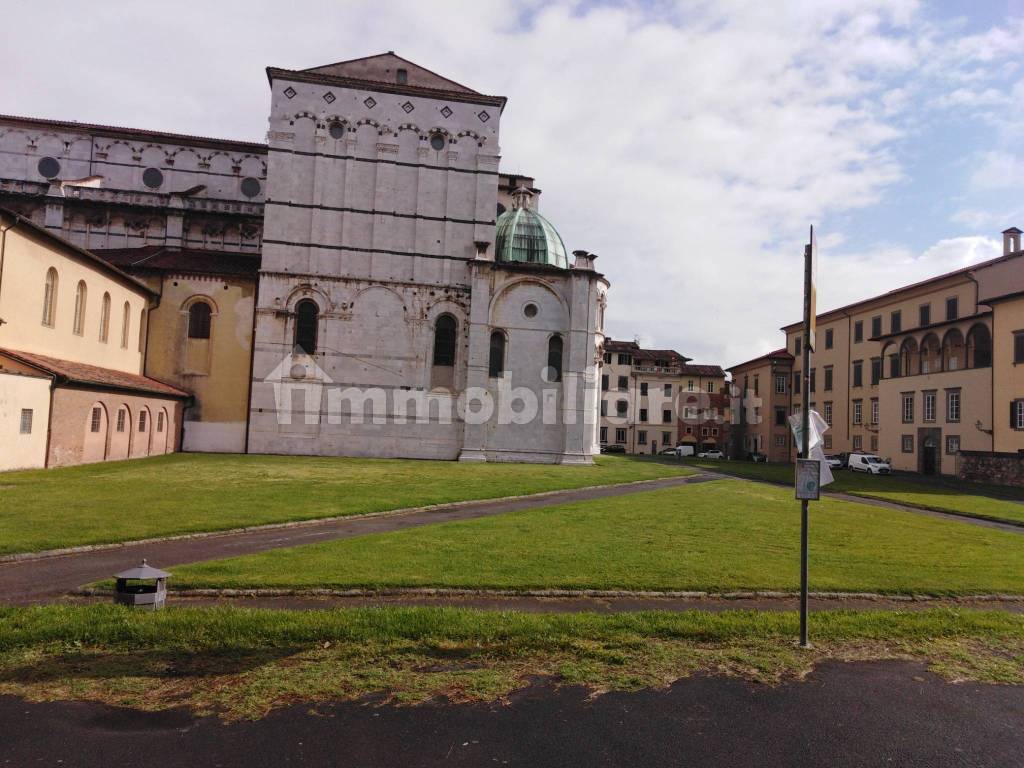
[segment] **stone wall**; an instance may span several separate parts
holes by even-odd
[[[1016,453],[986,452],[980,451],[961,451],[957,457],[957,477],[962,480],[1012,486],[1024,487],[1024,455]]]

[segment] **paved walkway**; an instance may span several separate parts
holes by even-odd
[[[925,671],[922,664],[902,662],[824,663],[804,680],[769,686],[721,677],[697,676],[679,681],[667,689],[592,696],[588,689],[532,685],[502,702],[454,705],[439,701],[417,706],[371,706],[365,701],[315,706],[299,703],[257,721],[223,724],[214,718],[195,718],[183,709],[148,713],[83,702],[34,703],[0,696],[1,764],[16,766],[43,765],[191,768],[195,765],[254,768],[286,766],[472,767],[489,766],[609,768],[618,766],[732,768],[740,766],[863,768],[868,766],[1020,768],[1024,751],[1024,686],[970,683],[950,684]]]
[[[343,539],[459,520],[466,520],[567,503],[642,493],[717,479],[717,475],[697,474],[638,483],[569,490],[503,500],[483,501],[476,504],[444,506],[416,512],[364,517],[357,516],[295,526],[232,532],[204,537],[129,544],[120,547],[73,553],[41,559],[0,563],[0,603],[22,603],[47,602],[83,585],[106,578],[119,571],[137,564],[144,558],[163,569],[182,564],[218,559],[329,540]]]

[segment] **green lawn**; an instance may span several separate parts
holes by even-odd
[[[738,480],[722,480],[665,490],[519,512],[493,517],[271,551],[266,553],[175,568],[171,586],[219,588],[330,588],[435,587],[519,589],[567,588],[665,590],[798,589],[799,510],[789,489]],[[935,594],[1024,593],[1024,535],[850,502],[827,500],[812,505],[810,568],[812,590]]]
[[[62,469],[13,472],[0,475],[0,554],[25,552],[326,517],[362,514],[394,509],[642,480],[689,473],[693,470],[623,457],[599,457],[594,467],[508,464],[476,464],[435,461],[196,454],[176,454],[148,459],[87,465]]]
[[[664,686],[693,673],[733,675],[768,682],[802,677],[821,660],[909,659],[928,662],[932,670],[951,679],[1024,684],[1024,616],[998,612],[935,610],[915,612],[821,612],[809,617],[813,650],[795,649],[798,620],[795,613],[758,612],[650,612],[610,615],[489,612],[440,608],[395,608],[277,611],[230,608],[170,608],[157,612],[134,611],[111,605],[0,608],[0,693],[36,700],[88,700],[152,710],[183,706],[227,719],[258,718],[278,706],[356,699],[373,693],[410,704],[441,695],[457,701],[498,699],[542,676],[608,691]]]
[[[840,492],[979,517],[1024,523],[1024,490],[1007,487],[960,482],[949,479],[925,479],[906,475],[878,476],[844,470],[834,470],[835,482],[823,488],[827,492]],[[707,469],[737,476],[779,483],[793,487],[793,465],[778,463],[768,464],[740,461],[686,459],[684,465],[700,469]]]

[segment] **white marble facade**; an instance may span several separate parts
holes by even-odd
[[[596,450],[596,364],[607,283],[593,268],[593,257],[580,251],[571,268],[495,262],[493,245],[498,188],[499,128],[504,99],[471,91],[389,54],[302,72],[269,69],[272,92],[265,222],[257,314],[249,440],[253,452],[587,463]],[[301,302],[315,305],[315,350],[305,350],[300,343]],[[561,381],[549,381],[549,348],[554,335],[562,346]],[[489,369],[491,336],[497,329],[505,339],[500,373]],[[454,350],[438,357],[439,322],[454,324]],[[535,401],[538,413],[529,420],[502,407],[518,391],[514,410]],[[493,412],[487,420],[484,405],[465,398],[482,394],[492,398]]]

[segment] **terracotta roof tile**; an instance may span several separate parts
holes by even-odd
[[[0,348],[0,354],[56,376],[60,383],[84,384],[120,390],[163,395],[178,398],[190,397],[188,392],[148,377],[87,364],[50,357],[27,352]]]

